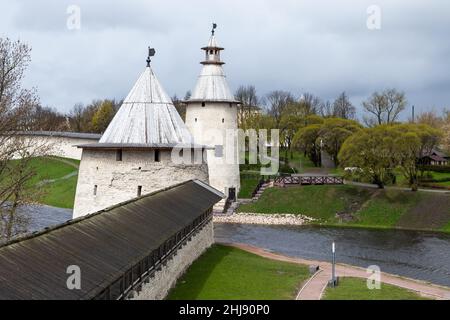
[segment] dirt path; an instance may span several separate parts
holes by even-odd
[[[58,161],[66,164],[73,167],[78,170],[80,166],[75,163],[69,160],[64,159],[62,158],[54,157],[50,157],[50,159]]]
[[[60,178],[54,179],[46,179],[41,181],[37,183],[38,186],[42,186],[48,184],[53,183],[57,181],[64,180],[66,180],[74,176],[76,176],[78,175],[78,171],[74,171]]]
[[[328,281],[331,277],[331,266],[329,262],[302,259],[282,255],[270,252],[263,249],[245,244],[241,244],[231,243],[233,244],[224,243],[224,245],[228,245],[259,255],[259,256],[275,260],[300,264],[305,265],[318,265],[321,271],[317,273],[310,279],[306,282],[300,290],[296,298],[298,300],[320,300],[325,289]],[[425,297],[442,300],[450,300],[450,288],[431,284],[423,281],[411,279],[385,273],[381,273],[381,282],[390,284],[414,291]],[[350,277],[367,278],[368,274],[364,268],[357,267],[344,264],[336,264],[336,274],[340,277]]]

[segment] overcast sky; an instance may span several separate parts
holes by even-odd
[[[420,110],[434,109],[439,110],[450,106],[450,0],[327,1],[209,0],[145,0],[122,1],[90,0],[81,1],[49,0],[26,1],[18,0],[0,0],[0,36],[23,40],[32,47],[32,61],[26,75],[25,86],[37,88],[43,105],[50,106],[64,112],[70,110],[76,102],[88,103],[95,98],[124,98],[145,66],[148,45],[155,47],[157,52],[151,65],[169,95],[184,96],[185,92],[193,89],[200,70],[203,54],[200,49],[208,41],[212,22],[218,23],[217,40],[226,49],[222,56],[229,84],[233,91],[240,85],[254,84],[260,96],[274,89],[289,90],[298,96],[303,92],[311,92],[325,99],[333,99],[345,89],[355,106],[361,108],[361,101],[374,91],[392,87],[405,91],[409,104]],[[81,12],[80,29],[70,30],[67,26],[67,7],[76,4]],[[376,4],[381,10],[381,29],[367,28],[367,8]]]

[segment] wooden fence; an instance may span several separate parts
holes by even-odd
[[[282,176],[274,178],[274,185],[278,186],[295,185],[336,185],[344,183],[344,178],[337,176]]]

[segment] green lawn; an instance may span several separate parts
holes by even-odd
[[[415,292],[392,285],[382,283],[380,289],[368,289],[367,286],[366,279],[354,278],[346,278],[339,278],[339,285],[334,288],[327,288],[324,293],[323,300],[422,300],[426,299]]]
[[[241,179],[240,183],[241,183],[239,192],[238,197],[239,198],[247,199],[252,197],[252,194],[258,184],[260,180],[261,179],[255,178],[242,178],[241,176]]]
[[[350,225],[359,226],[382,227],[394,227],[402,216],[409,210],[416,206],[423,197],[422,193],[415,192],[417,193],[394,190],[381,190],[376,196],[369,200],[363,208],[357,213],[358,221],[347,223]]]
[[[80,162],[79,160],[51,157],[38,157],[30,160],[30,164],[35,172],[35,176],[30,179],[28,183],[33,186],[39,189],[41,195],[39,199],[37,199],[40,203],[52,206],[64,208],[73,208],[77,181],[77,175],[62,180],[58,180],[72,173],[77,172],[77,168],[73,166],[78,166]],[[14,165],[17,160],[14,160],[10,162]],[[68,162],[73,164],[73,165],[66,163]]]
[[[41,181],[46,180],[57,179],[69,174],[78,170],[70,165],[57,160],[57,158],[50,158],[38,157],[30,160],[30,165],[37,174],[28,182],[31,184],[35,184]],[[76,160],[64,159],[69,161],[75,164],[77,164]],[[11,163],[13,165],[19,160],[12,160]]]
[[[187,299],[210,300],[227,300],[231,299],[244,300],[257,299],[255,300],[277,299],[281,300],[294,299],[301,285],[309,276],[308,268],[300,265],[266,259],[239,249],[220,245],[214,245],[196,260],[179,280],[176,286],[168,295],[168,299],[175,300]]]
[[[77,176],[73,176],[65,180],[56,181],[45,186],[44,189],[44,195],[42,196],[41,203],[55,207],[72,209],[74,204],[76,190],[77,180]]]
[[[283,213],[302,214],[316,219],[313,224],[336,226],[386,228],[402,228],[450,231],[450,212],[448,205],[450,198],[444,195],[386,189],[365,188],[348,185],[331,186],[321,185],[299,186],[283,188],[276,187],[267,189],[261,196],[258,201],[240,206],[237,211],[241,212],[260,213],[266,214]],[[411,225],[413,219],[415,223]]]
[[[442,228],[441,231],[448,232],[450,233],[450,220],[449,223]]]
[[[305,157],[303,153],[298,151],[294,151],[292,152],[293,157],[291,159],[291,154],[289,151],[288,154],[288,159],[289,165],[297,170],[297,172],[301,173],[305,171],[305,169],[311,168],[315,168],[314,164],[313,164],[309,158]],[[280,150],[280,156],[285,156],[285,152],[284,150]]]
[[[374,190],[362,188],[357,188],[349,185],[335,186],[313,185],[315,186],[307,186],[280,188],[276,187],[267,189],[262,195],[260,199],[256,202],[240,206],[238,212],[267,213],[286,213],[301,214],[325,221],[329,221],[334,220],[335,214],[349,209],[349,207],[356,203],[363,203],[369,198],[372,191]]]

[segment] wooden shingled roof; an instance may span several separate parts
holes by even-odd
[[[87,299],[92,298],[128,269],[204,213],[222,198],[222,194],[206,184],[196,180],[192,180],[115,206],[101,211],[10,242],[0,247],[0,299]],[[81,271],[81,290],[68,290],[66,283],[68,276],[67,267],[71,265],[78,265]]]

